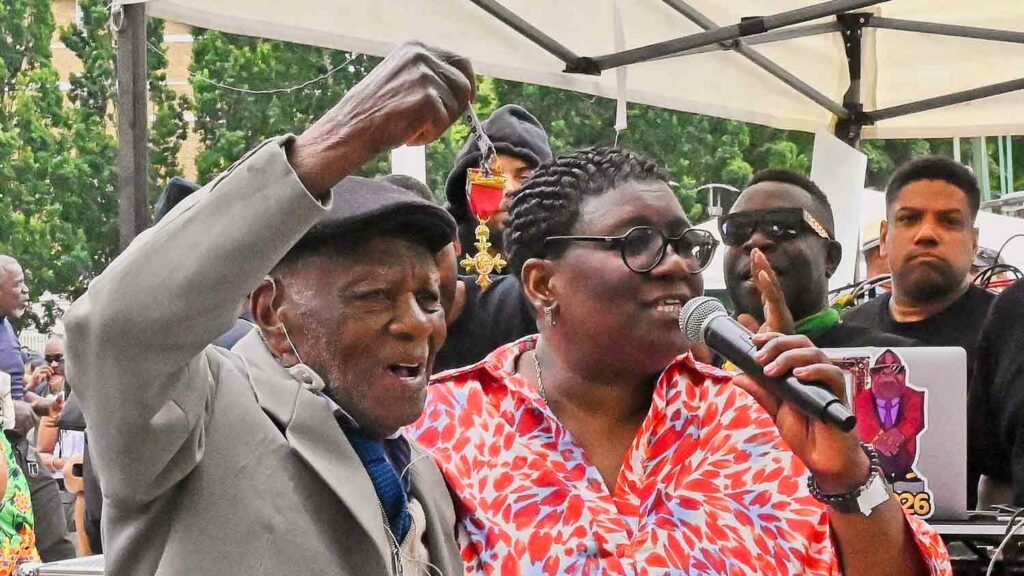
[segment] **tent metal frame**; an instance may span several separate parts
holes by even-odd
[[[832,0],[772,15],[744,18],[738,23],[721,26],[696,9],[688,0],[661,0],[668,6],[701,28],[702,32],[662,42],[598,56],[580,56],[495,0],[469,0],[473,4],[564,63],[566,73],[599,75],[606,70],[659,59],[684,57],[707,52],[727,50],[734,51],[797,92],[832,113],[836,120],[834,130],[837,136],[853,147],[858,145],[863,127],[880,121],[1017,91],[1024,90],[1024,77],[980,87],[871,111],[863,111],[860,80],[863,30],[870,28],[1011,43],[1024,44],[1024,32],[879,17],[858,10],[884,3],[890,0]],[[114,7],[123,11],[122,23],[117,28],[118,127],[119,143],[118,167],[120,175],[119,219],[122,248],[147,226],[147,155],[145,2]],[[754,48],[758,45],[823,34],[843,34],[851,81],[842,103],[836,102]],[[835,22],[805,24],[812,21],[834,16]]]
[[[132,240],[148,226],[149,214],[147,193],[148,185],[148,138],[147,47],[145,3],[136,3],[112,8],[122,11],[119,19],[117,13],[112,14],[111,22],[115,30],[117,41],[116,66],[117,92],[117,109],[119,196],[119,228],[120,250],[124,250]]]
[[[632,64],[724,50],[735,51],[794,90],[832,113],[836,117],[835,134],[853,147],[858,145],[863,127],[880,121],[1012,92],[1024,90],[1024,78],[989,85],[872,111],[864,111],[860,86],[863,29],[872,28],[1011,43],[1024,44],[1024,32],[880,17],[852,11],[884,3],[890,0],[832,0],[772,15],[744,18],[736,24],[721,27],[685,0],[662,0],[665,4],[705,30],[695,34],[614,53],[591,57],[578,55],[501,5],[498,0],[469,0],[563,62],[567,73],[597,75],[604,71]],[[851,81],[842,103],[836,102],[754,48],[757,45],[828,33],[843,33]],[[825,17],[836,17],[835,23],[804,24]]]

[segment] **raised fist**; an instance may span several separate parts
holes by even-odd
[[[407,43],[398,47],[379,65],[345,95],[342,100],[301,135],[289,149],[289,160],[303,184],[314,194],[324,191],[377,154],[405,144],[420,145],[433,141],[457,120],[475,94],[474,73],[469,61],[452,53],[415,43]]]

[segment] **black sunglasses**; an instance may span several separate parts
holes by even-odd
[[[816,218],[805,209],[797,208],[779,208],[732,213],[719,220],[719,228],[723,242],[728,246],[740,246],[749,240],[756,229],[775,241],[792,240],[807,230],[824,239],[832,240],[833,236]]]
[[[44,355],[44,361],[48,364],[56,362],[59,363],[64,363],[64,354],[55,354],[53,355]]]
[[[688,272],[698,273],[705,269],[710,263],[718,243],[710,232],[694,228],[689,228],[676,237],[668,237],[658,229],[650,226],[638,226],[619,236],[555,236],[544,239],[545,246],[560,242],[590,242],[603,243],[610,247],[617,247],[620,251],[623,262],[631,270],[637,273],[647,273],[657,267],[664,258],[667,247],[671,244],[675,253],[683,258]]]
[[[870,372],[873,374],[884,374],[892,376],[898,375],[907,371],[905,365],[899,364],[881,364],[870,367]]]

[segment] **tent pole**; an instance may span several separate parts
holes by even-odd
[[[1024,90],[1024,78],[1018,79],[940,96],[878,110],[866,113],[869,118],[873,122],[935,109],[1017,91]]]
[[[624,51],[582,60],[592,62],[597,69],[602,71],[645,61],[747,36],[761,34],[768,31],[821,18],[833,16],[845,12],[883,3],[890,0],[831,0],[822,3],[772,15],[743,19],[740,23],[684,37]]]
[[[471,2],[557,58],[567,65],[567,71],[585,73],[598,74],[601,72],[588,69],[586,63],[581,63],[581,58],[569,49],[510,10],[495,0],[470,0]]]
[[[760,34],[744,37],[743,42],[749,46],[783,41],[793,39],[840,32],[840,26],[834,22],[825,22],[823,23],[789,27]],[[681,57],[704,53],[732,50],[731,41],[699,48],[679,53],[661,57],[654,60]]]
[[[144,230],[148,223],[147,183],[148,179],[148,135],[146,27],[145,2],[115,6],[114,21],[118,20],[116,11],[122,11],[120,22],[116,29],[117,41],[116,71],[117,81],[117,121],[119,189],[119,225],[120,247],[123,251],[137,234]]]
[[[1013,135],[1007,135],[1006,146],[1007,163],[1008,185],[1008,193],[1015,193],[1015,186],[1013,166],[1012,141]]]
[[[871,19],[873,15],[866,13],[840,14],[837,18],[842,29],[842,33],[849,71],[850,85],[843,99],[843,106],[848,116],[838,118],[834,131],[837,138],[854,148],[859,148],[863,125],[870,123],[863,110],[862,89],[861,81],[862,77],[862,47],[863,29]]]
[[[747,45],[744,40],[738,39],[732,42],[732,48],[750,61],[809,99],[823,107],[839,117],[844,118],[848,116],[846,109],[806,83],[758,51]],[[720,28],[715,22],[683,0],[662,0],[675,10],[705,30],[712,30]]]
[[[973,150],[972,166],[978,179],[982,195],[982,202],[986,202],[991,200],[991,188],[989,171],[988,166],[989,165],[986,138],[984,137],[971,138]]]
[[[959,37],[1015,43],[1024,43],[1024,32],[1011,31],[995,29],[946,24],[880,17],[874,17],[868,26],[875,28]]]

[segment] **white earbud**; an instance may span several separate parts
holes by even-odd
[[[303,387],[315,393],[321,392],[326,386],[322,378],[314,370],[304,363],[300,356],[296,347],[291,339],[287,329],[283,322],[279,322],[277,326],[281,329],[298,363],[285,369],[293,379],[300,383]],[[276,281],[269,275],[264,278],[271,282],[273,291],[271,301],[276,300]]]

